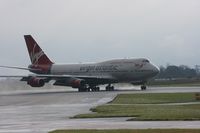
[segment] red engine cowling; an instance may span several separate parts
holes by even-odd
[[[72,79],[69,83],[71,84],[69,85],[73,87],[71,88],[79,88],[85,85],[85,80],[79,79]]]
[[[42,87],[46,84],[45,83],[44,79],[41,79],[36,77],[32,77],[27,81],[27,85],[28,84],[32,87]]]
[[[76,78],[67,78],[69,79],[62,80],[58,80],[52,85],[65,86],[71,86],[73,88],[80,88],[85,86],[86,84],[85,80]]]

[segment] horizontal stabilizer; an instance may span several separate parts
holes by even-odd
[[[33,71],[39,71],[40,69],[27,68],[23,67],[9,66],[0,66],[2,68],[16,69],[24,70]]]

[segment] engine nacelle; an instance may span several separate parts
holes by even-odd
[[[70,79],[61,80],[57,80],[54,84],[54,85],[63,86],[71,86],[73,88],[79,88],[83,87],[86,83],[85,84],[85,80],[76,78],[68,78]]]
[[[79,88],[85,85],[85,80],[79,79],[74,79],[69,82],[71,87],[74,88]]]
[[[46,84],[45,83],[44,79],[39,78],[35,77],[31,77],[27,82],[27,84],[28,84],[32,87],[42,87]]]

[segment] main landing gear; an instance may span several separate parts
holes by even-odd
[[[94,86],[92,87],[82,87],[78,88],[78,91],[81,92],[88,92],[92,91],[93,92],[100,91],[100,87]]]
[[[110,86],[112,85],[110,83],[107,87],[106,85],[106,91],[114,91],[114,86]]]
[[[97,92],[100,91],[100,87],[94,86],[88,86],[90,87],[85,86],[83,87],[78,88],[78,91],[81,92],[91,92],[89,91],[93,92]],[[114,86],[113,86],[110,84],[108,84],[105,89],[107,90],[105,91],[114,91]]]
[[[146,85],[142,85],[141,88],[141,90],[146,90],[147,89]]]
[[[90,90],[93,91],[100,91],[100,87],[96,87],[95,85],[95,87],[91,87]]]

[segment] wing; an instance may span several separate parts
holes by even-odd
[[[86,80],[84,81],[88,84],[92,84],[96,85],[109,83],[113,82],[117,82],[116,81],[113,77],[109,76],[91,76],[87,75],[89,76],[83,75],[36,75],[32,74],[34,75],[28,75],[32,77],[44,78],[50,81],[51,80],[56,80],[57,84],[59,82],[63,82],[71,79],[75,79]]]
[[[15,69],[23,70],[34,71],[39,71],[41,69],[36,69],[23,67],[11,66],[0,66],[0,68],[4,68]]]
[[[116,79],[111,76],[91,76],[87,75],[89,76],[83,75],[46,75],[40,74],[42,75],[36,74],[31,74],[29,75],[1,75],[0,77],[9,78],[21,78],[21,81],[29,81],[29,79],[33,77],[38,79],[42,79],[46,82],[48,82],[52,80],[56,80],[55,81],[54,85],[60,85],[60,84],[64,85],[64,82],[66,82],[70,80],[76,79],[77,80],[83,80],[87,83],[85,84],[90,84],[97,85],[111,83],[116,83],[117,81]]]

